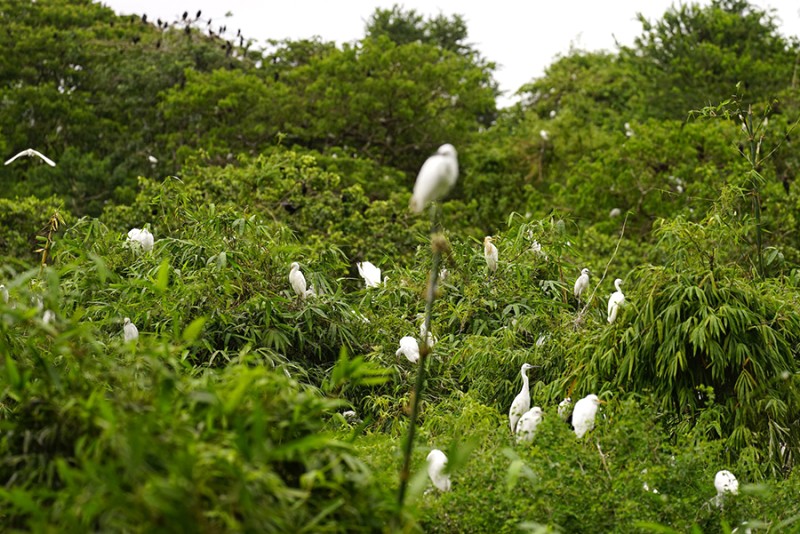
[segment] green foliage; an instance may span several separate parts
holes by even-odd
[[[738,526],[790,532],[797,523],[800,393],[798,379],[800,256],[798,157],[793,141],[800,104],[791,69],[797,57],[797,41],[779,36],[770,15],[739,0],[673,7],[657,23],[647,21],[634,47],[604,54],[572,50],[521,90],[522,102],[496,115],[493,67],[471,43],[462,16],[427,17],[399,7],[377,10],[367,23],[363,39],[343,45],[312,39],[269,43],[259,51],[244,37],[234,42],[199,15],[165,22],[118,16],[96,3],[55,1],[1,2],[0,147],[8,155],[32,145],[57,161],[55,169],[27,157],[1,168],[0,229],[0,299],[0,525],[19,531],[239,530],[278,532],[422,531],[443,532],[729,532]],[[458,147],[459,183],[439,206],[441,275],[430,310],[432,345],[425,372],[396,353],[401,337],[421,338],[431,266],[430,219],[408,211],[410,188],[420,164],[444,141]],[[508,407],[521,388],[520,365],[528,362],[532,402],[546,414],[531,444],[516,444],[508,429]],[[556,413],[558,402],[590,393],[604,399],[594,428],[580,441]],[[447,453],[452,492],[427,492],[425,457],[434,446]],[[740,494],[716,499],[712,480],[719,469],[730,469],[741,482]],[[413,428],[406,503],[397,507],[404,434]],[[619,276],[627,299],[613,325],[606,320],[606,300]],[[369,260],[383,270],[384,284],[367,289],[355,266]],[[300,299],[288,283],[290,264],[297,261],[312,292]],[[488,233],[500,249],[497,273],[488,273],[481,242]],[[156,237],[152,252],[126,242],[132,227],[149,229]],[[571,287],[583,267],[591,269],[590,286],[578,302]],[[122,342],[125,316],[140,330],[137,341]]]

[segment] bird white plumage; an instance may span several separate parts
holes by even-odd
[[[362,421],[354,410],[349,410],[342,412],[342,415],[345,419],[347,423],[352,424],[358,424],[362,422]]]
[[[720,470],[715,474],[714,484],[719,497],[725,493],[730,493],[736,495],[738,492],[738,481],[733,473],[727,470]]]
[[[588,288],[589,284],[590,276],[590,272],[588,268],[583,268],[581,271],[581,274],[577,279],[574,285],[574,296],[580,301],[581,296],[584,291]]]
[[[3,302],[7,304],[9,301],[9,293],[5,286],[5,285],[0,284],[0,298]]]
[[[124,317],[123,333],[125,342],[129,342],[138,339],[139,334],[138,329],[131,321],[128,317]]]
[[[291,270],[289,276],[289,280],[292,287],[295,292],[301,299],[305,299],[307,295],[307,287],[305,278],[300,269],[299,263],[293,262],[291,265]]]
[[[593,429],[597,410],[600,402],[596,395],[591,394],[578,401],[575,405],[572,416],[572,422],[577,438],[583,437],[585,433]]]
[[[522,415],[530,409],[530,405],[529,380],[527,374],[528,369],[532,368],[533,366],[525,362],[521,367],[520,373],[523,379],[523,386],[520,392],[515,398],[512,403],[509,412],[510,428],[513,434],[516,430],[517,424]]]
[[[138,243],[145,252],[149,252],[153,249],[154,241],[153,233],[146,229],[132,228],[127,235],[127,241],[131,243]]]
[[[608,323],[613,323],[617,316],[619,308],[625,301],[625,297],[621,290],[620,285],[624,282],[620,279],[616,279],[614,283],[616,290],[609,298],[607,311],[608,313]]]
[[[486,236],[484,239],[484,256],[488,267],[491,272],[496,272],[498,260],[498,251],[496,247],[492,242],[493,238],[490,236]]]
[[[366,261],[367,262],[360,262],[356,264],[358,269],[359,274],[365,281],[366,287],[378,287],[381,283],[381,269],[370,262]]]
[[[21,157],[32,157],[37,156],[50,166],[55,167],[56,163],[39,152],[31,148],[22,151],[6,161],[5,160],[5,165],[8,165],[17,159]]]
[[[413,336],[405,336],[400,339],[400,347],[396,352],[396,356],[405,356],[407,360],[413,363],[417,363],[420,357],[418,341]]]
[[[432,332],[426,330],[425,323],[425,316],[420,314],[419,317],[421,318],[420,329],[420,338],[423,339],[429,348],[433,348],[437,341],[437,338],[433,336]]]
[[[458,168],[457,153],[454,147],[448,143],[440,146],[436,153],[428,158],[421,167],[416,180],[409,206],[413,212],[420,213],[428,203],[438,200],[447,194],[458,179]]]
[[[536,428],[542,420],[542,410],[540,407],[536,406],[525,412],[519,420],[517,424],[516,433],[516,438],[517,442],[531,442],[533,438]]]
[[[51,324],[55,319],[55,314],[51,309],[50,311],[49,309],[44,311],[42,319],[43,323],[47,324]]]
[[[437,489],[441,491],[449,491],[451,488],[451,483],[449,474],[444,473],[448,460],[445,454],[440,449],[433,449],[428,455],[426,459],[428,466],[428,474],[432,482]]]
[[[572,405],[571,397],[567,397],[560,402],[558,406],[557,412],[560,418],[566,421],[571,413]]]

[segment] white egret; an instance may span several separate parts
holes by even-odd
[[[53,167],[56,166],[56,163],[39,152],[31,148],[22,151],[11,158],[9,160],[5,161],[5,165],[8,165],[17,159],[24,156],[31,157],[36,156],[43,160],[44,162]]]
[[[615,218],[621,216],[622,212],[620,208],[613,208],[609,213],[609,217],[611,218]]]
[[[43,323],[50,325],[55,319],[55,314],[51,309],[50,311],[49,309],[44,311],[42,319]]]
[[[581,270],[581,274],[577,279],[574,285],[574,295],[580,303],[581,294],[587,289],[589,285],[590,272],[588,268],[584,268]]]
[[[560,402],[558,406],[557,412],[560,418],[566,421],[571,413],[572,403],[571,398],[567,397]]]
[[[146,229],[132,228],[127,235],[127,242],[132,243],[138,243],[145,252],[149,252],[153,249],[154,241],[153,233]]]
[[[517,442],[531,442],[533,438],[536,428],[542,420],[543,411],[540,407],[536,406],[525,412],[519,420],[517,424],[516,433],[516,438]]]
[[[428,455],[426,459],[428,466],[428,473],[431,480],[436,488],[441,491],[449,491],[451,488],[451,483],[449,474],[444,473],[448,460],[445,454],[440,449],[433,449]]]
[[[625,297],[621,290],[620,285],[624,282],[620,279],[616,279],[614,283],[616,290],[609,298],[607,311],[608,313],[608,323],[613,323],[617,316],[619,308],[625,301]]]
[[[421,319],[420,330],[420,335],[421,339],[424,339],[426,343],[429,348],[433,348],[438,340],[434,337],[432,333],[426,330],[425,325],[425,316],[420,314]]]
[[[292,287],[295,292],[301,299],[305,299],[307,295],[307,290],[306,281],[304,276],[300,269],[299,263],[293,262],[291,265],[291,270],[289,276],[289,280]]]
[[[631,137],[635,134],[634,133],[630,125],[630,123],[626,122],[624,125],[625,130],[625,134],[627,137]]]
[[[428,203],[441,199],[452,187],[456,183],[458,176],[458,165],[456,149],[450,144],[441,145],[436,153],[428,158],[422,166],[416,180],[409,206],[413,212],[420,213]]]
[[[356,412],[353,410],[348,410],[343,412],[342,411],[342,415],[349,424],[358,424],[363,421],[358,417]]]
[[[370,262],[359,262],[356,264],[358,269],[359,274],[365,281],[366,287],[378,287],[381,283],[381,269],[377,267]]]
[[[123,333],[125,342],[129,342],[138,339],[139,333],[137,327],[132,323],[128,317],[124,317]]]
[[[0,298],[3,302],[7,304],[9,301],[9,293],[5,286],[5,285],[0,284]]]
[[[405,356],[407,360],[413,363],[417,363],[420,357],[418,341],[413,336],[403,336],[400,341],[400,347],[396,352],[396,356]]]
[[[738,494],[738,481],[734,475],[729,470],[720,470],[715,474],[714,484],[717,491],[717,496],[720,500],[725,493],[730,493],[734,495]]]
[[[492,242],[493,238],[490,236],[486,236],[484,239],[484,256],[489,269],[492,273],[496,272],[498,259],[498,251],[496,247]]]
[[[517,424],[521,416],[530,409],[530,405],[529,380],[527,374],[528,369],[532,368],[533,366],[525,362],[521,367],[520,373],[523,379],[523,386],[520,392],[515,398],[512,403],[509,412],[510,428],[513,434],[516,430]]]
[[[601,402],[595,394],[591,394],[578,401],[575,405],[572,416],[572,424],[577,437],[582,438],[586,432],[593,429],[597,410]]]

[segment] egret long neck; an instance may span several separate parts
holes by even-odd
[[[527,370],[526,370],[521,371],[521,372],[523,380],[523,385],[522,392],[524,393],[529,391],[529,380],[527,376]]]

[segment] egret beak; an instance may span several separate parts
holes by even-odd
[[[598,399],[599,404],[606,404],[607,402],[608,401]]]

